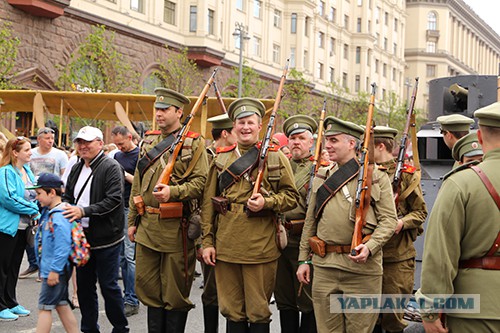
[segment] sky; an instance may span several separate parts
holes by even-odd
[[[465,0],[463,1],[472,8],[476,14],[482,18],[489,26],[494,29],[499,36],[500,34],[500,21],[498,17],[500,10],[500,0]]]

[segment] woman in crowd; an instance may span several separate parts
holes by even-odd
[[[24,190],[26,186],[31,186],[34,182],[34,176],[29,167],[31,156],[31,145],[29,140],[23,137],[18,137],[8,141],[3,155],[0,161],[0,243],[2,247],[0,254],[0,321],[7,321],[16,320],[20,316],[27,316],[31,313],[16,301],[16,289],[19,272],[26,244],[27,232],[31,232],[28,227],[33,220],[38,217],[39,213],[37,205],[34,201],[33,191]]]

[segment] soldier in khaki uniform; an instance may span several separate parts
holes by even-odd
[[[470,132],[470,127],[474,122],[472,119],[465,116],[456,114],[456,115],[439,116],[436,120],[440,125],[440,130],[443,137],[444,142],[451,151],[456,142],[461,138],[466,135]],[[453,168],[457,167],[459,165],[458,161],[455,161]]]
[[[356,189],[359,167],[356,157],[356,148],[359,144],[359,139],[364,131],[359,125],[328,116],[325,120],[325,147],[335,165],[319,170],[314,180],[312,191],[300,244],[299,263],[297,274],[299,281],[306,284],[310,283],[310,268],[309,253],[311,249],[308,240],[315,235],[326,244],[324,258],[317,254],[313,254],[314,278],[312,288],[314,308],[318,332],[323,333],[330,332],[371,333],[377,321],[378,313],[343,313],[337,309],[330,309],[330,296],[348,296],[354,294],[380,294],[382,286],[382,247],[393,234],[397,223],[397,219],[390,181],[386,173],[377,169],[373,171],[371,194],[371,203],[366,218],[366,225],[362,233],[371,237],[355,248],[360,253],[354,257],[350,253],[350,246],[354,230]],[[324,191],[331,194],[322,201]],[[326,183],[332,192],[325,189]]]
[[[280,315],[281,333],[309,333],[316,332],[316,326],[313,309],[310,284],[305,286],[301,289],[300,296],[298,296],[300,285],[295,274],[298,267],[299,245],[305,218],[307,207],[306,201],[310,176],[314,158],[310,152],[313,146],[313,134],[317,129],[317,122],[312,118],[305,115],[296,115],[288,118],[283,125],[283,130],[288,138],[288,144],[291,154],[290,162],[294,176],[296,187],[300,195],[298,206],[294,209],[285,213],[285,226],[288,231],[288,246],[283,250],[278,262],[278,267],[274,294]]]
[[[405,164],[402,171],[397,204],[398,223],[394,234],[388,242],[383,247],[383,273],[382,294],[400,294],[407,295],[413,293],[416,250],[413,243],[423,231],[422,225],[427,217],[427,210],[419,180],[416,174],[415,167]],[[376,126],[374,130],[374,139],[375,147],[374,154],[375,162],[379,165],[379,169],[387,172],[392,183],[396,170],[396,160],[392,154],[395,143],[395,138],[398,132],[393,128],[382,126]],[[407,325],[403,318],[404,312],[383,313],[380,326],[387,332],[402,332]]]
[[[189,200],[201,197],[205,184],[208,164],[204,141],[198,134],[189,132],[175,163],[169,185],[157,184],[161,174],[169,159],[169,148],[181,127],[180,119],[183,115],[183,107],[189,103],[188,98],[174,91],[159,87],[155,91],[157,96],[155,104],[156,120],[160,130],[148,132],[142,144],[131,192],[128,235],[136,244],[136,293],[141,302],[148,307],[148,332],[184,332],[188,311],[194,306],[188,298],[194,274],[195,260],[194,242],[186,237],[186,220],[190,213]],[[159,204],[165,202],[183,202],[182,217],[160,218]]]
[[[219,307],[218,308],[217,292],[214,267],[210,265],[206,265],[202,258],[203,249],[200,238],[197,247],[197,257],[201,262],[204,281],[202,297],[204,324],[205,333],[217,333],[218,329]],[[232,132],[233,123],[226,113],[206,119],[212,124],[212,129],[211,133],[214,141],[207,149],[208,160],[210,165],[215,157],[217,148],[229,146],[233,145],[236,141],[236,137]]]
[[[252,194],[253,186],[252,180],[257,176],[257,169],[252,167],[257,159],[259,151],[258,137],[266,107],[259,100],[248,98],[235,100],[228,108],[229,117],[234,121],[233,131],[237,138],[237,143],[232,146],[217,149],[217,154],[209,170],[207,185],[203,198],[202,215],[203,234],[202,239],[203,249],[203,258],[206,264],[215,266],[219,306],[222,313],[228,320],[228,332],[268,332],[271,313],[268,305],[275,283],[277,260],[280,254],[275,239],[276,227],[275,214],[295,208],[298,200],[298,193],[295,188],[292,173],[288,159],[278,149],[270,149],[262,183],[263,193]],[[247,217],[246,210],[253,214],[260,213],[261,217]],[[217,201],[217,205],[212,205],[212,200]]]
[[[470,133],[457,141],[453,147],[452,151],[452,155],[455,161],[457,161],[460,165],[468,163],[476,160],[481,161],[484,153],[483,152],[482,147],[478,140],[477,133]]]
[[[418,301],[430,301],[431,294],[480,294],[480,313],[446,313],[446,323],[448,330],[444,329],[438,317],[439,308],[429,307],[422,316],[426,332],[472,332],[476,333],[489,332],[500,332],[500,254],[498,250],[500,246],[500,210],[479,175],[468,165],[461,165],[445,178],[429,218],[424,247],[423,265],[421,279],[421,287],[417,292]],[[498,172],[500,165],[500,103],[497,102],[476,111],[473,115],[479,119],[479,130],[477,134],[484,152],[483,161],[476,165],[488,178],[496,192],[500,192],[500,178]]]

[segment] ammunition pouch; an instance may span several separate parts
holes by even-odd
[[[304,225],[304,220],[292,220],[288,221],[285,221],[284,224],[285,229],[288,230],[289,234],[294,236],[298,236],[302,234],[302,232]]]
[[[310,247],[313,253],[317,255],[322,258],[326,256],[326,242],[322,240],[318,237],[314,236],[310,238],[309,237],[308,242]]]
[[[143,199],[142,196],[138,195],[133,197],[133,201],[136,208],[137,212],[140,216],[143,216],[145,212],[145,204]]]
[[[220,214],[224,215],[227,213],[229,206],[229,201],[227,198],[220,196],[215,196],[217,197],[212,197],[211,200],[215,211],[219,213]]]
[[[166,203],[160,203],[159,212],[161,220],[162,219],[181,218],[183,215],[183,203],[181,202],[168,202]]]

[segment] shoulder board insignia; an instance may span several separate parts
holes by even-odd
[[[161,131],[159,130],[149,130],[145,132],[145,135],[160,135],[161,133]]]
[[[269,151],[273,151],[276,152],[280,150],[279,147],[279,146],[272,144],[269,146]]]
[[[443,176],[443,180],[460,171],[468,169],[470,166],[474,165],[479,164],[479,161],[472,161],[458,166]]]
[[[416,168],[414,166],[406,164],[403,165],[403,170],[401,171],[412,174],[416,172]]]
[[[320,165],[322,167],[326,167],[330,166],[330,162],[323,160],[321,160]],[[312,160],[314,161],[314,157]]]
[[[216,150],[217,155],[219,153],[221,153],[228,152],[234,150],[236,148],[237,144],[236,143],[230,146],[222,147],[218,147]]]
[[[389,169],[386,167],[381,165],[377,165],[377,169],[381,171],[386,171]]]
[[[195,139],[199,137],[201,135],[198,133],[189,131],[186,135],[187,137]]]
[[[308,161],[314,161],[314,156],[311,155],[308,159],[310,160]]]

